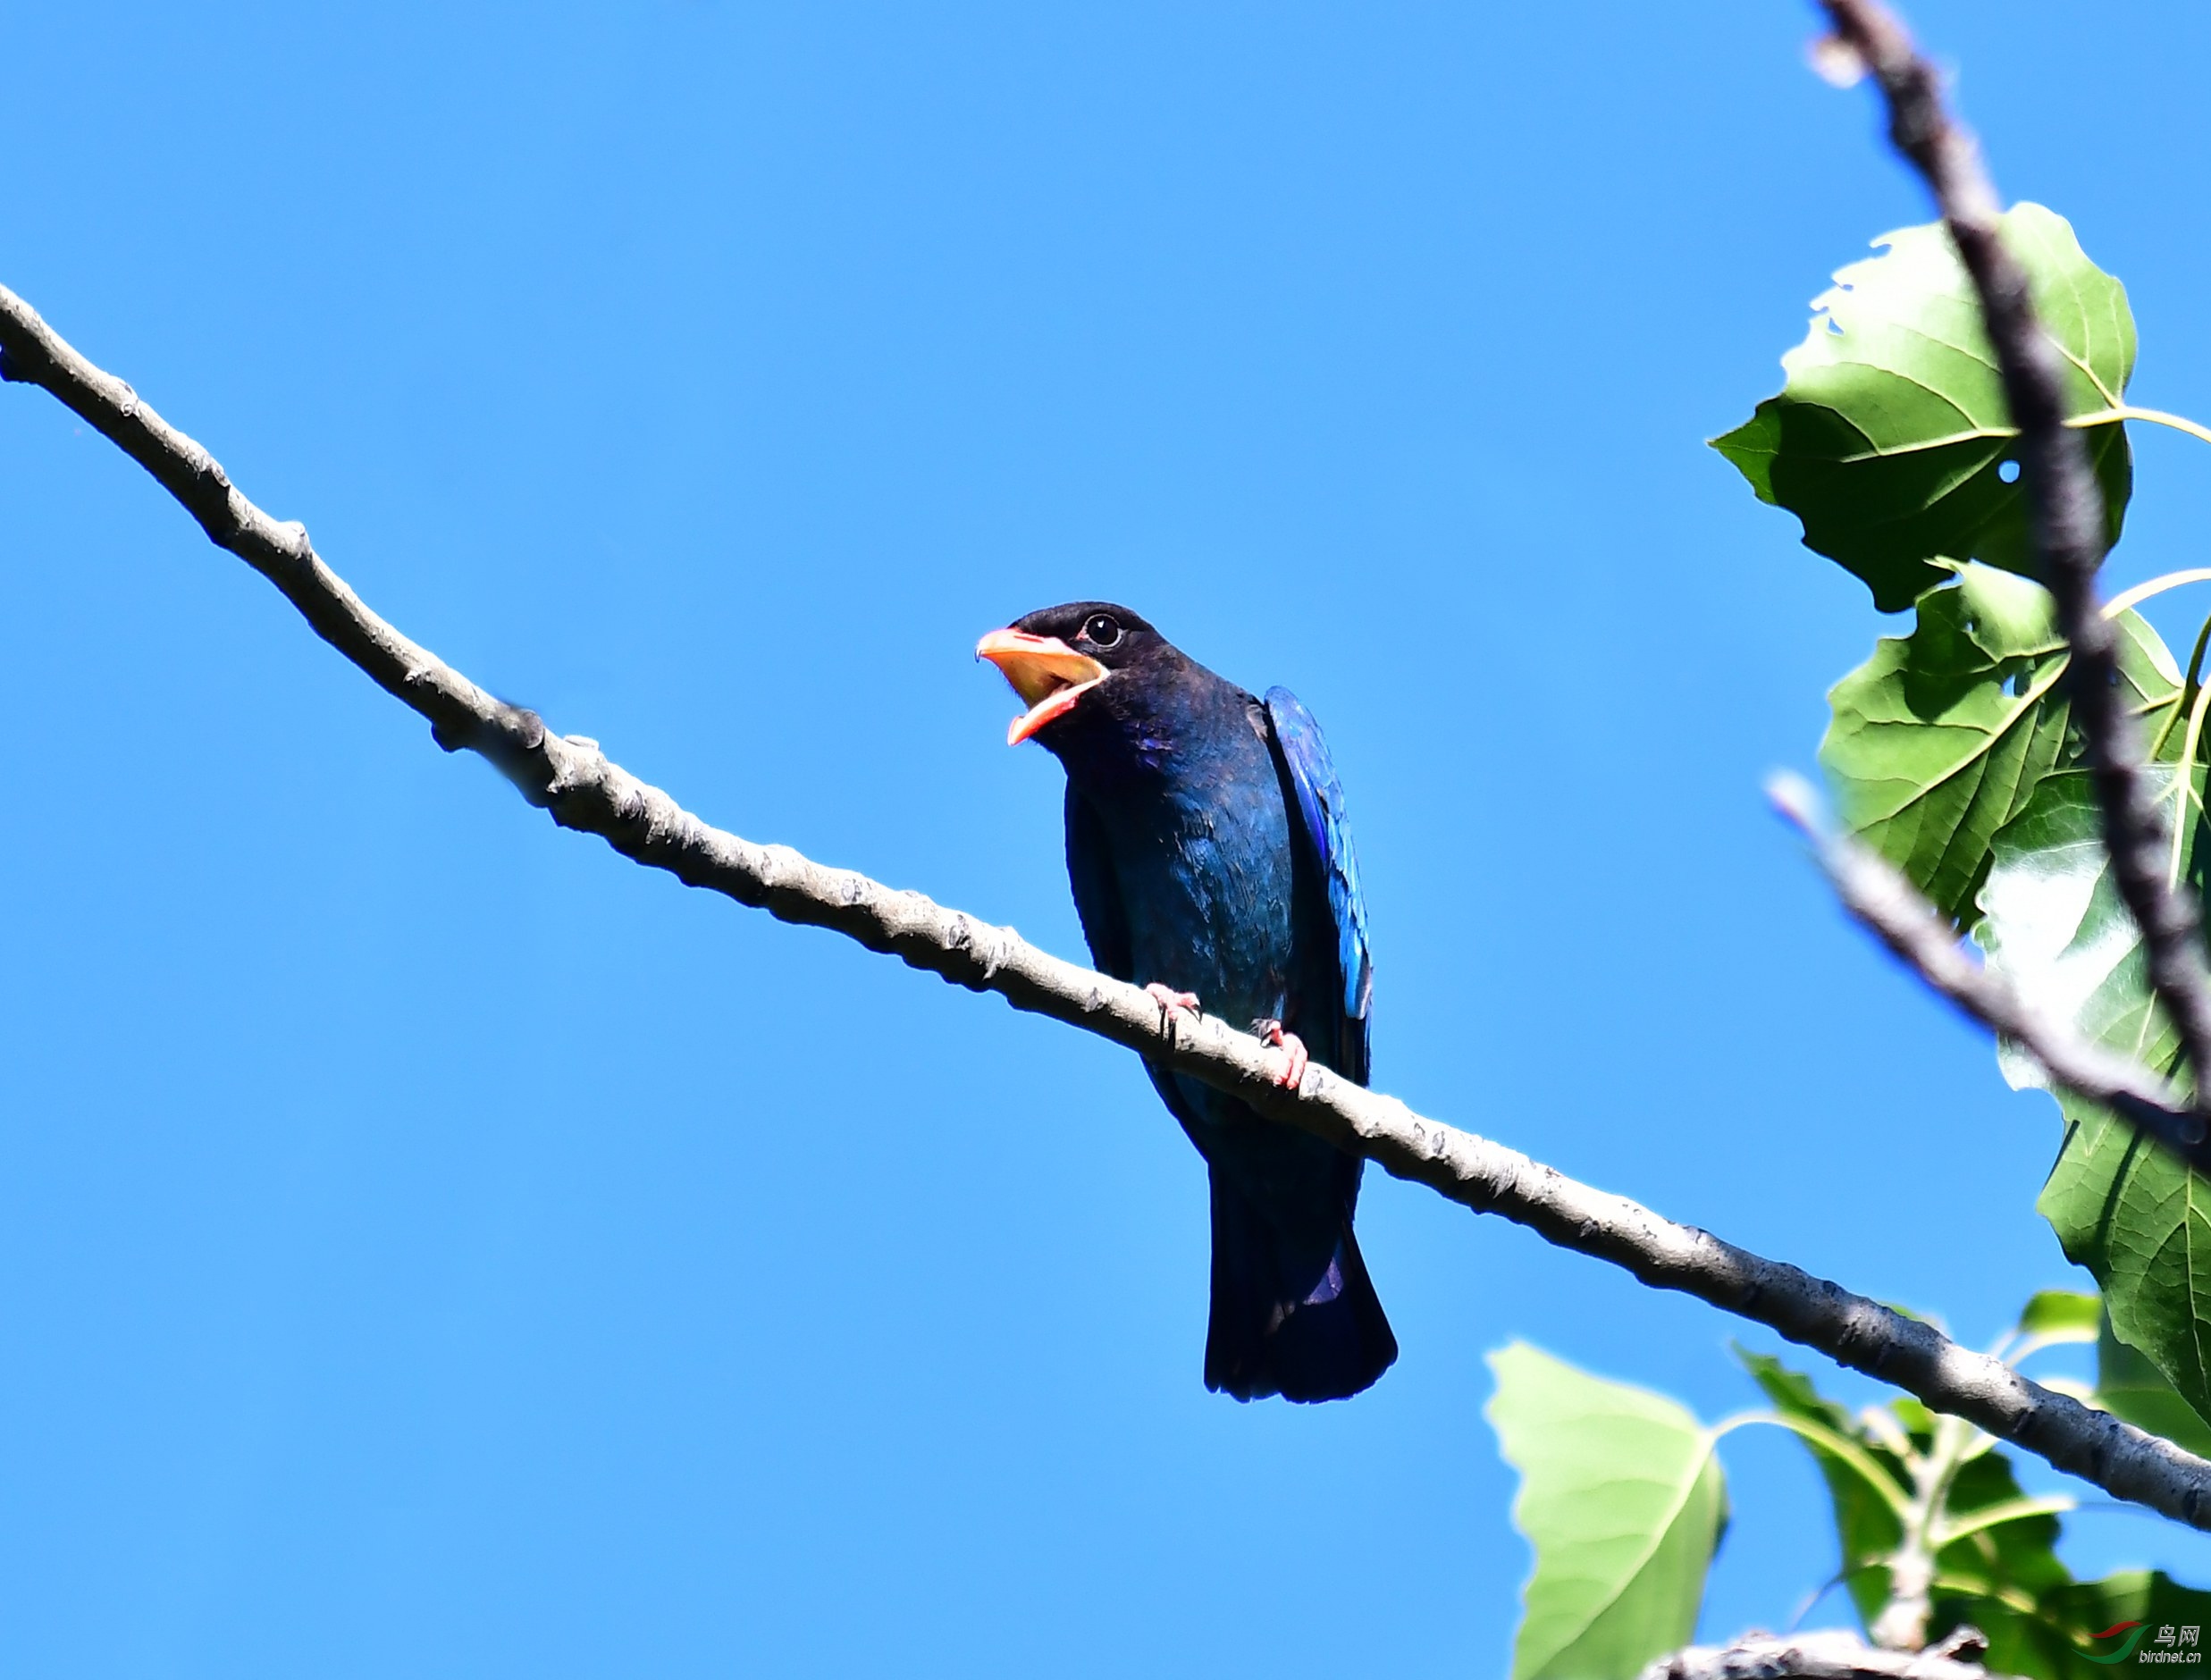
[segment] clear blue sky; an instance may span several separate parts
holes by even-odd
[[[1770,767],[1811,763],[1829,685],[1882,628],[1863,595],[1702,445],[1767,394],[1826,274],[1925,206],[1879,140],[1871,102],[1806,72],[1798,4],[743,5],[18,7],[10,17],[0,278],[194,436],[402,628],[726,827],[922,889],[1076,954],[1050,760],[1001,744],[1011,697],[968,653],[979,631],[1072,595],[1124,598],[1227,676],[1294,686],[1325,723],[1349,786],[1378,941],[1376,1082],[1433,1113],[1985,1340],[2030,1289],[2074,1279],[2030,1205],[2057,1133],[2047,1099],[2006,1093],[1987,1053],[1845,928],[1756,791]],[[1202,1167],[1123,1053],[649,874],[550,824],[341,662],[114,451],[38,392],[0,390],[0,709],[10,721],[0,1029],[0,1672],[68,1676],[1498,1674],[1526,1563],[1488,1428],[1484,1353],[1517,1336],[1721,1415],[1750,1402],[1720,1315],[1372,1174],[1361,1228],[1405,1356],[1355,1404],[1238,1407],[1201,1389],[1206,1207]],[[2009,193],[2051,203],[2132,290],[2146,403],[2211,412],[2200,6],[1920,4]],[[1815,1482],[1786,1440],[1729,1441],[1736,1512],[1706,1624],[1781,1623],[1832,1564]],[[2211,458],[2148,436],[2121,578],[2202,561]],[[2161,1560],[2211,1583],[2211,1545],[2116,1514],[2075,1521],[2079,1567]]]

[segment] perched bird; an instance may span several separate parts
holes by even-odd
[[[996,664],[1030,709],[1008,728],[1009,745],[1033,738],[1058,758],[1066,772],[1066,854],[1073,896],[1095,964],[1107,974],[1148,987],[1165,1009],[1197,1008],[1241,1022],[1285,1050],[1284,1084],[1297,1084],[1310,1050],[1345,1078],[1366,1082],[1371,969],[1363,904],[1339,785],[1319,727],[1287,689],[1270,689],[1264,701],[1189,659],[1138,614],[1111,602],[1084,601],[1038,610],[981,638],[976,653]],[[1207,1387],[1245,1400],[1275,1393],[1299,1402],[1347,1398],[1373,1384],[1399,1351],[1352,1231],[1363,1162],[1309,1133],[1262,1118],[1235,1096],[1151,1063],[1152,1083],[1210,1167],[1213,1290],[1204,1370]]]

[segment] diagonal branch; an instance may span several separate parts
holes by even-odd
[[[383,687],[427,719],[441,746],[479,752],[559,825],[601,836],[623,855],[791,922],[829,928],[941,978],[1098,1035],[1235,1094],[1267,1117],[1299,1126],[1477,1212],[1500,1214],[1558,1246],[1619,1265],[1645,1284],[1688,1294],[1900,1388],[2106,1490],[2190,1525],[2211,1529],[2211,1463],[2030,1381],[1890,1308],[1573,1180],[1505,1146],[1437,1122],[1313,1064],[1295,1092],[1274,1083],[1282,1054],[1212,1018],[1178,1022],[1143,991],[1051,955],[1005,928],[778,846],[762,846],[713,827],[607,759],[591,741],[552,733],[535,713],[502,703],[376,616],[316,555],[302,525],[275,521],[233,487],[206,450],[161,419],[127,385],[85,360],[9,290],[0,286],[0,375],[43,387],[146,467],[222,547],[238,555],[282,591],[319,634]]]
[[[1926,180],[1979,294],[2015,426],[2042,581],[2054,597],[2057,624],[2072,648],[2071,701],[2102,811],[2115,884],[2142,934],[2149,979],[2177,1030],[2189,1069],[2211,1095],[2211,970],[2207,970],[2198,905],[2185,886],[2168,887],[2155,794],[2142,770],[2139,739],[2120,696],[2117,631],[2098,609],[2095,578],[2107,546],[2105,503],[2081,436],[2067,426],[2058,351],[2036,320],[2027,273],[2001,241],[1997,197],[1973,138],[1944,110],[1938,75],[1881,0],[1820,0],[1838,40],[1871,71],[1887,101],[1892,141]]]
[[[2201,1114],[2147,1068],[2081,1038],[2069,1025],[2024,998],[1998,974],[1968,955],[1950,925],[1902,873],[1877,853],[1827,825],[1815,791],[1799,777],[1778,774],[1767,786],[1774,804],[1808,838],[1844,906],[1936,991],[1980,1024],[2028,1049],[2054,1082],[2120,1114],[2194,1170],[2211,1176],[2211,1147]]]

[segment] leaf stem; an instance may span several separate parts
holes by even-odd
[[[2144,601],[2174,588],[2195,583],[2211,581],[2211,567],[2197,567],[2165,574],[2123,591],[2105,603],[2101,612],[2106,619],[2111,619]]]
[[[2072,1632],[2028,1595],[2013,1584],[1988,1577],[1945,1572],[1937,1575],[1932,1583],[1933,1588],[1953,1593],[1990,1600],[2060,1633],[2070,1643],[2074,1640]]]
[[[1938,1574],[1938,1555],[1957,1535],[1973,1531],[1971,1516],[1959,1531],[1951,1531],[1946,1509],[1957,1472],[1988,1435],[1971,1424],[1950,1416],[1937,1416],[1929,1452],[1907,1460],[1914,1485],[1903,1514],[1903,1536],[1889,1559],[1889,1600],[1869,1630],[1874,1643],[1886,1649],[1916,1651],[1924,1648],[1932,1606],[1931,1596]],[[2005,1502],[2013,1509],[1980,1526],[2032,1514],[2020,1508],[2035,1501]]]
[[[1975,1510],[1953,1522],[1939,1525],[1931,1546],[1938,1553],[1958,1540],[2004,1524],[2039,1516],[2060,1515],[2075,1509],[2076,1501],[2065,1494],[2008,1500]]]
[[[2163,425],[2186,433],[2207,442],[2211,442],[2211,428],[2181,416],[2164,411],[2121,404],[2099,414],[2078,416],[2066,422],[2067,426],[2075,427],[2131,420]]]
[[[1868,1566],[1861,1566],[1859,1570],[1846,1569],[1837,1572],[1803,1600],[1785,1626],[1784,1634],[1795,1634],[1805,1618],[1828,1592],[1846,1582],[1852,1574],[1858,1573]]]
[[[1721,1437],[1745,1425],[1764,1424],[1788,1430],[1811,1445],[1825,1451],[1849,1468],[1891,1508],[1901,1523],[1909,1521],[1913,1507],[1905,1491],[1856,1441],[1808,1420],[1772,1412],[1752,1412],[1736,1415],[1711,1427],[1708,1439],[1715,1445]]]

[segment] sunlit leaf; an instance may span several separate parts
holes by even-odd
[[[2069,707],[2059,682],[2068,662],[2064,642],[2055,632],[2047,593],[2029,581],[1977,564],[1963,567],[1955,584],[1921,596],[1913,634],[1879,640],[1871,659],[1829,691],[1832,720],[1820,751],[1844,826],[1896,865],[1954,921],[1969,926],[1994,835],[2024,807],[2039,778],[2058,763],[2065,747]]]
[[[2015,482],[2015,436],[1973,288],[1941,223],[1897,230],[1874,242],[1885,251],[1837,271],[1835,287],[1815,298],[1808,336],[1783,357],[1785,389],[1712,445],[1741,470],[1758,496],[1799,516],[1805,545],[1837,560],[1867,583],[1882,610],[1901,610],[1941,580],[1938,559],[1977,559],[2020,574],[2033,570],[2023,494]],[[2135,330],[2123,285],[2087,259],[2065,219],[2038,205],[2022,203],[2003,217],[2005,239],[2028,271],[2039,315],[2062,351],[2068,416],[2109,413],[2120,405],[2134,364]],[[2110,539],[2115,542],[2131,488],[2131,456],[2122,424],[2088,426],[2085,435],[2106,498]]]
[[[2101,1298],[2097,1295],[2075,1291],[2045,1290],[2031,1297],[2021,1313],[2017,1327],[2025,1334],[2048,1340],[2066,1340],[2084,1342],[2096,1340],[2104,1321]]]
[[[1983,916],[1978,933],[1993,967],[2043,1006],[2071,1021],[2085,1035],[2167,1076],[2181,1076],[2177,1039],[2148,986],[2138,931],[2110,878],[2097,803],[2085,772],[2066,769],[2045,777],[2026,811],[1996,838],[1992,868],[1980,897]],[[2211,1407],[2211,1186],[2104,1110],[2061,1092],[2064,1128],[2059,1155],[2039,1201],[2068,1256],[2096,1276],[2116,1336],[2148,1357],[2196,1412]],[[2202,769],[2195,769],[2181,853],[2182,875],[2200,886]],[[2004,1057],[2006,1074],[2018,1085],[2042,1083],[2040,1069],[2012,1049]],[[2172,766],[2151,767],[2169,813],[2179,789]]]
[[[1490,1356],[1499,1386],[1487,1411],[1507,1459],[1521,1474],[1513,1517],[1536,1555],[1515,1647],[1511,1680],[1632,1680],[1652,1658],[1685,1645],[1693,1633],[1707,1571],[1726,1519],[1725,1485],[1708,1432],[1678,1403],[1644,1390],[1598,1379],[1523,1342]]]

